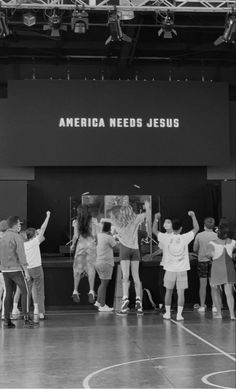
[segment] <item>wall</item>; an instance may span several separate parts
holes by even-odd
[[[5,219],[11,215],[16,215],[23,219],[27,219],[27,181],[0,181],[0,220]]]

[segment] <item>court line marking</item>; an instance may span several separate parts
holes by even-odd
[[[171,322],[175,323],[176,325],[192,335],[193,336],[205,343],[212,348],[213,348],[233,361],[236,362],[236,358],[235,358],[228,353],[211,343],[206,340],[190,330],[182,324],[172,319],[171,318]]]
[[[209,381],[208,380],[209,377],[219,374],[232,372],[236,372],[236,370],[226,370],[224,371],[214,372],[206,375],[201,378],[203,379],[201,379],[204,384],[220,388],[227,389],[235,389],[231,387],[226,387],[222,386],[212,383]]]
[[[211,353],[191,354],[186,354],[180,355],[156,357],[143,359],[131,361],[126,362],[109,366],[106,367],[95,371],[91,373],[85,377],[82,383],[84,389],[93,389],[89,386],[89,382],[95,375],[105,372],[103,371],[111,370],[111,369],[127,365],[144,362],[152,361],[157,360],[161,360],[175,358],[187,357],[206,356],[214,356],[223,354],[219,352],[217,353]],[[231,389],[233,388],[228,388]]]

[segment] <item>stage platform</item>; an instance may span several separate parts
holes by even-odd
[[[223,312],[224,319],[214,319],[210,310],[203,314],[190,310],[184,310],[184,322],[175,322],[175,311],[171,321],[164,321],[161,314],[148,311],[142,317],[132,313],[122,318],[114,313],[104,313],[84,311],[76,312],[48,312],[48,320],[39,323],[39,328],[31,329],[24,329],[21,321],[16,321],[16,329],[0,329],[0,388],[165,388],[208,388],[213,387],[234,389],[235,385],[235,323],[229,319],[228,311]]]

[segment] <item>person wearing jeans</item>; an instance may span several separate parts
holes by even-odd
[[[19,233],[21,229],[21,224],[18,216],[10,216],[7,221],[8,225],[8,229],[4,234],[0,241],[0,261],[1,269],[3,274],[6,291],[4,305],[5,313],[4,311],[5,320],[4,326],[7,328],[14,328],[15,326],[10,319],[10,315],[13,299],[13,295],[16,285],[18,285],[21,291],[22,297],[22,313],[24,317],[24,325],[27,327],[33,327],[34,323],[29,316],[29,295],[27,282],[30,278],[27,268],[27,263],[25,253],[23,240]]]

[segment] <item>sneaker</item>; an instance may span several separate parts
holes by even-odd
[[[46,314],[41,313],[39,315],[39,320],[45,320],[49,318],[45,315]]]
[[[9,320],[6,319],[4,323],[4,328],[15,328],[16,327],[14,323],[9,319]]]
[[[97,300],[94,304],[95,307],[99,308],[101,305]]]
[[[89,303],[92,303],[90,304],[94,303],[95,299],[95,295],[94,291],[90,291],[88,294],[88,297]]]
[[[115,313],[119,316],[126,316],[128,314],[128,310],[130,309],[128,309],[124,311],[120,310]]]
[[[176,321],[183,321],[184,319],[185,318],[181,315],[177,315],[176,317]]]
[[[127,299],[122,299],[121,311],[128,311],[129,310],[129,306],[128,308],[129,304],[129,300]]]
[[[140,299],[138,298],[137,300],[136,298],[135,309],[137,312],[137,314],[143,314],[142,304]]]
[[[104,306],[100,306],[98,309],[99,312],[110,312],[114,311],[114,310],[113,306],[111,309],[109,306],[105,305]]]
[[[215,313],[217,313],[217,309],[214,305],[212,308],[212,312]]]
[[[163,319],[168,320],[172,319],[170,318],[172,317],[168,314],[167,313],[163,314]]]
[[[12,311],[12,315],[20,315],[21,313],[18,308],[17,309],[13,309]]]
[[[72,297],[72,298],[75,303],[79,303],[80,301],[79,293],[77,292],[73,292]]]
[[[25,316],[24,317],[24,327],[27,328],[34,328],[37,323],[33,323],[35,322],[27,315]]]
[[[201,312],[199,313],[204,312],[205,312],[206,308],[205,310],[205,306],[201,306],[198,308],[198,312]]]

